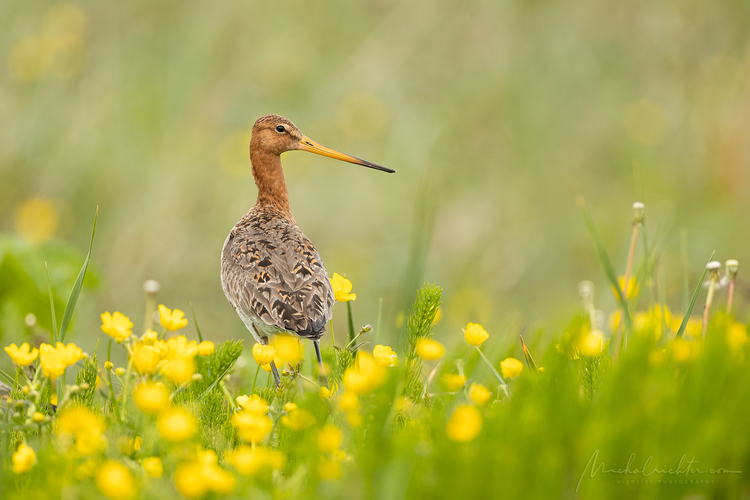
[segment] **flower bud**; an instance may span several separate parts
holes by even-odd
[[[44,416],[43,414],[39,412],[35,412],[32,418],[35,423],[40,423],[44,420]]]
[[[731,259],[733,260],[730,260],[726,261],[726,269],[727,273],[732,280],[734,279],[738,272],[739,266],[739,264],[737,260]]]
[[[718,272],[721,266],[720,262],[718,261],[712,261],[708,263],[707,262],[706,268],[709,272],[711,276],[712,279],[716,277],[718,277]]]
[[[24,320],[25,324],[28,328],[34,328],[37,324],[37,319],[35,315],[31,313],[30,313],[25,316]]]
[[[362,331],[365,333],[369,332],[373,330],[373,328],[371,325],[367,324],[362,327]]]
[[[30,387],[28,385],[24,385],[22,389],[22,393],[25,395],[28,395],[30,392]]]
[[[200,382],[203,378],[201,374],[199,373],[197,373],[192,376],[192,381],[196,382]]]
[[[108,371],[112,370],[113,366],[113,363],[110,361],[106,361],[104,365],[105,370]]]
[[[88,390],[90,387],[90,385],[89,384],[84,382],[79,385],[80,389],[86,391],[84,390]]]
[[[118,367],[115,371],[115,372],[117,376],[121,376],[125,375],[126,371],[124,368],[120,367]]]
[[[155,294],[159,292],[160,288],[160,284],[158,281],[154,280],[148,280],[143,283],[144,291],[148,294]]]
[[[578,286],[579,295],[580,295],[582,299],[586,302],[593,300],[594,293],[595,289],[595,285],[590,281],[581,281]]]
[[[634,216],[633,221],[634,224],[642,224],[644,216],[645,208],[644,204],[641,202],[634,202],[633,205]]]
[[[70,386],[70,392],[71,394],[75,394],[79,392],[80,390],[80,386],[76,385],[72,385],[74,386]]]

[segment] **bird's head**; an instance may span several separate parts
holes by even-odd
[[[306,137],[290,120],[278,115],[265,115],[257,120],[252,128],[251,148],[277,155],[287,151],[300,150],[312,152],[321,155],[391,173],[395,172],[394,170],[336,151]]]

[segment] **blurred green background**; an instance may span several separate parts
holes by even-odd
[[[141,325],[144,306],[142,282],[153,278],[163,284],[159,302],[188,311],[192,300],[205,335],[214,340],[248,335],[225,300],[219,282],[219,253],[229,229],[256,200],[247,149],[250,128],[258,116],[273,112],[291,118],[306,135],[334,148],[397,169],[388,175],[300,152],[283,154],[292,208],[298,224],[317,247],[329,270],[351,278],[358,299],[353,303],[356,323],[376,323],[379,297],[384,299],[380,341],[395,342],[398,316],[424,279],[445,287],[443,313],[436,337],[450,344],[461,341],[458,328],[473,320],[497,336],[556,323],[578,305],[577,283],[588,278],[598,285],[597,307],[610,311],[615,305],[574,200],[581,194],[600,227],[618,271],[624,272],[633,201],[646,202],[648,237],[657,250],[672,310],[683,311],[683,243],[692,287],[709,255],[749,263],[750,146],[750,3],[743,1],[672,0],[658,1],[469,1],[265,2],[149,1],[60,3],[4,0],[0,10],[0,196],[2,341],[22,339],[24,313],[35,311],[42,326],[49,319],[44,261],[48,260],[58,302],[58,318],[86,251],[96,206],[100,210],[88,291],[83,294],[69,339],[91,350],[99,333],[99,312],[119,310]],[[19,305],[14,287],[36,289],[37,300]],[[745,315],[748,290],[743,281],[738,311]],[[339,332],[345,327],[344,307],[335,310]]]

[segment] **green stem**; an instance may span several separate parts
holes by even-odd
[[[261,368],[261,366],[262,365],[258,364],[255,375],[253,381],[251,390],[251,394],[254,394],[254,391],[256,384],[259,372]]]
[[[110,399],[113,406],[113,412],[120,421],[120,414],[119,414],[117,402],[111,378],[111,370],[106,370],[107,374],[107,384],[109,389],[110,395]],[[111,363],[111,354],[112,340],[110,337],[108,345],[107,361]]]
[[[233,400],[226,386],[222,380],[219,384],[220,389],[225,396],[230,406],[233,410],[235,410],[237,406],[236,402]]]
[[[350,342],[354,339],[355,335],[353,318],[351,306],[351,301],[348,301],[347,304],[348,319],[349,337]]]
[[[475,346],[480,355],[485,362],[489,367],[495,376],[501,384],[507,388],[507,384],[493,365],[482,351],[479,346]]]
[[[130,349],[127,349],[130,351],[130,355],[126,371],[124,385],[123,390],[121,410],[121,420],[124,421],[125,419],[126,404],[127,400],[129,385],[133,364],[134,355]]]

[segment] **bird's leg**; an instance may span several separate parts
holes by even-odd
[[[272,360],[270,366],[274,377],[276,389],[282,387],[282,383],[281,382],[279,373],[275,364]]]
[[[327,378],[324,368],[322,358],[320,347],[320,339],[313,340],[317,358],[319,365],[319,380],[322,386],[328,387]]]

